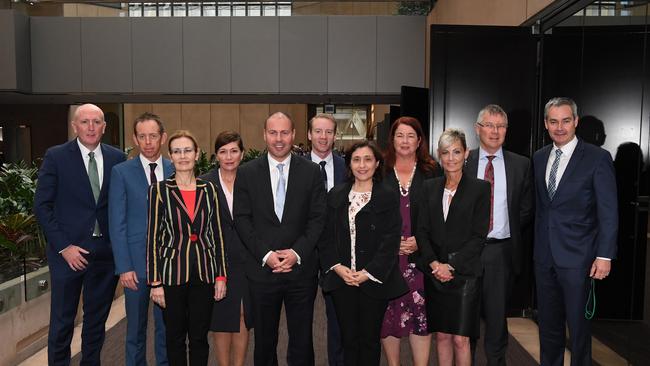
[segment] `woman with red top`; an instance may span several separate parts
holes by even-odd
[[[169,138],[168,146],[175,173],[168,179],[151,186],[149,194],[149,205],[147,251],[147,278],[153,302],[162,307],[166,328],[166,341],[169,364],[173,366],[187,365],[187,354],[186,339],[189,339],[189,365],[207,365],[209,352],[207,337],[211,319],[213,299],[218,301],[224,298],[226,293],[226,255],[224,247],[219,205],[216,187],[212,183],[195,178],[194,167],[199,155],[199,149],[195,138],[187,131],[180,130]]]

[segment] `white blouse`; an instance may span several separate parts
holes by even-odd
[[[456,190],[450,190],[446,188],[445,187],[442,200],[443,212],[444,220],[446,221],[448,214],[451,202],[456,192]]]
[[[348,214],[350,230],[351,258],[351,270],[356,272],[356,255],[355,251],[356,235],[356,230],[355,221],[356,215],[370,200],[372,192],[356,192],[350,189],[349,198],[350,205],[349,207]]]

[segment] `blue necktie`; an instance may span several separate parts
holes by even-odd
[[[554,160],[552,164],[551,170],[549,175],[547,191],[550,199],[552,200],[556,191],[557,186],[556,179],[558,169],[561,155],[562,155],[562,151],[559,149],[555,150],[556,155]]]
[[[283,173],[284,164],[281,163],[276,166],[279,172],[279,176],[277,184],[275,202],[275,212],[280,222],[282,219],[284,203],[285,203],[286,189],[286,182]]]

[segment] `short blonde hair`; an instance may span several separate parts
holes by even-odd
[[[438,150],[441,150],[449,146],[458,141],[462,144],[464,150],[467,150],[467,147],[465,133],[461,129],[449,128],[442,133],[439,139],[438,144]]]

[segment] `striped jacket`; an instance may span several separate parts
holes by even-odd
[[[216,277],[227,276],[226,258],[221,227],[217,190],[212,183],[200,179],[196,180],[196,200],[193,223],[191,220],[175,179],[175,174],[167,179],[151,186],[149,190],[149,207],[147,235],[147,283],[160,281],[165,285],[180,285],[189,282],[192,267],[196,266],[201,282],[214,283]],[[191,250],[195,252],[196,263],[189,264]]]

